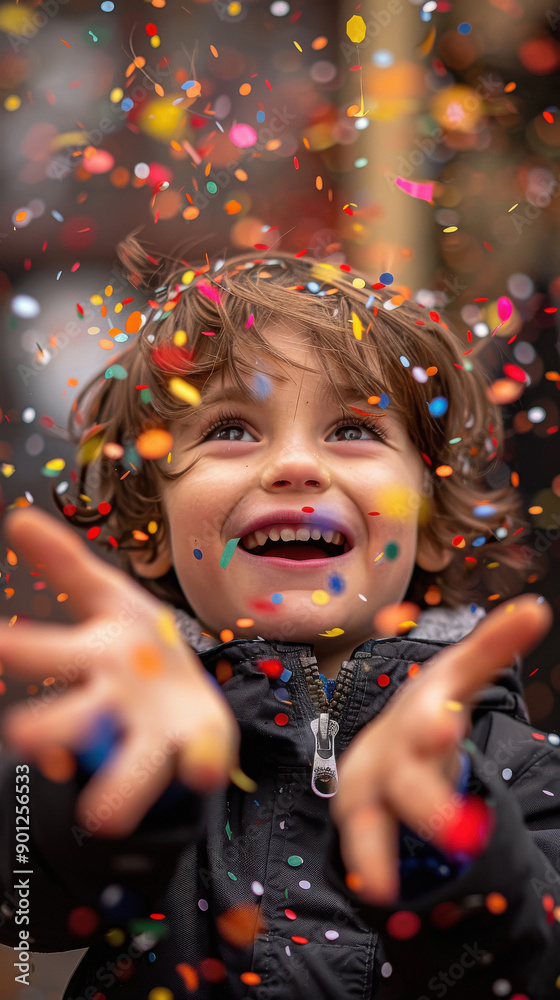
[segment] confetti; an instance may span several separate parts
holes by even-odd
[[[232,538],[227,542],[220,558],[219,564],[222,568],[226,569],[232,557],[241,538]]]

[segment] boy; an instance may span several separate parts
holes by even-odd
[[[79,400],[73,416],[82,433],[79,500],[62,506],[68,519],[120,548],[127,568],[145,587],[93,557],[72,532],[39,511],[14,512],[6,525],[12,546],[66,594],[80,625],[1,627],[2,662],[16,675],[55,677],[53,699],[12,709],[3,727],[9,746],[3,761],[2,880],[6,897],[29,859],[29,886],[14,888],[1,938],[16,949],[57,950],[90,946],[67,988],[66,998],[164,1000],[185,997],[432,999],[454,986],[453,997],[553,998],[560,984],[558,857],[558,737],[531,731],[514,659],[537,642],[549,626],[550,609],[528,594],[487,616],[463,597],[484,589],[483,564],[513,559],[500,541],[512,527],[516,504],[508,491],[484,491],[481,477],[499,447],[499,421],[476,365],[467,365],[441,319],[356,276],[282,254],[263,261],[245,257],[201,269],[174,267],[136,341]],[[136,286],[146,259],[130,240],[120,250]],[[14,797],[30,799],[30,825],[21,832]],[[31,899],[28,925],[20,898],[28,890]]]

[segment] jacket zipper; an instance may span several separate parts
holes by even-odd
[[[328,798],[334,796],[338,789],[338,777],[334,741],[339,731],[339,718],[347,700],[353,677],[353,666],[348,661],[344,661],[341,667],[331,701],[327,701],[316,662],[305,671],[305,678],[311,702],[318,714],[309,724],[315,739],[314,759],[312,767],[311,786],[314,793],[320,797]]]

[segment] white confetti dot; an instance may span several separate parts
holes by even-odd
[[[252,881],[251,888],[253,893],[258,896],[262,896],[264,892],[264,888],[261,883],[257,881]]]
[[[543,790],[543,794],[554,797],[554,793],[550,791],[546,790]]]
[[[339,932],[333,929],[330,929],[325,932],[325,937],[327,940],[332,941],[337,940],[339,937]]]
[[[512,772],[511,768],[504,768],[502,771],[502,778],[505,780],[509,780],[512,776]]]
[[[554,733],[549,733],[548,736],[548,741],[553,745],[559,745],[560,743],[560,737],[558,734]]]
[[[311,888],[311,884],[308,880],[303,880],[299,882],[300,889],[301,888],[307,890]]]
[[[362,601],[367,602],[367,598],[363,595],[362,594],[358,594],[358,596]]]
[[[492,990],[495,995],[500,997],[505,996],[510,993],[512,988],[511,984],[508,980],[504,979],[498,979],[493,983]]]
[[[289,945],[286,945],[285,947],[285,951],[289,958],[291,955],[291,950]]]
[[[385,962],[381,968],[381,973],[382,977],[387,978],[392,974],[392,966],[390,962]]]
[[[208,909],[208,902],[204,899],[200,898],[198,902],[198,906],[201,911],[207,911]]]
[[[22,420],[26,423],[30,423],[34,420],[36,415],[36,411],[31,407],[24,408],[22,415]]]

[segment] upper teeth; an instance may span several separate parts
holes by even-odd
[[[250,533],[243,538],[244,548],[249,549],[264,545],[268,539],[276,541],[282,540],[286,542],[295,540],[306,541],[310,539],[317,540],[322,537],[326,542],[341,545],[345,542],[345,537],[342,532],[330,529],[322,529],[318,527],[293,527],[281,525],[274,525],[267,529],[260,529]]]

